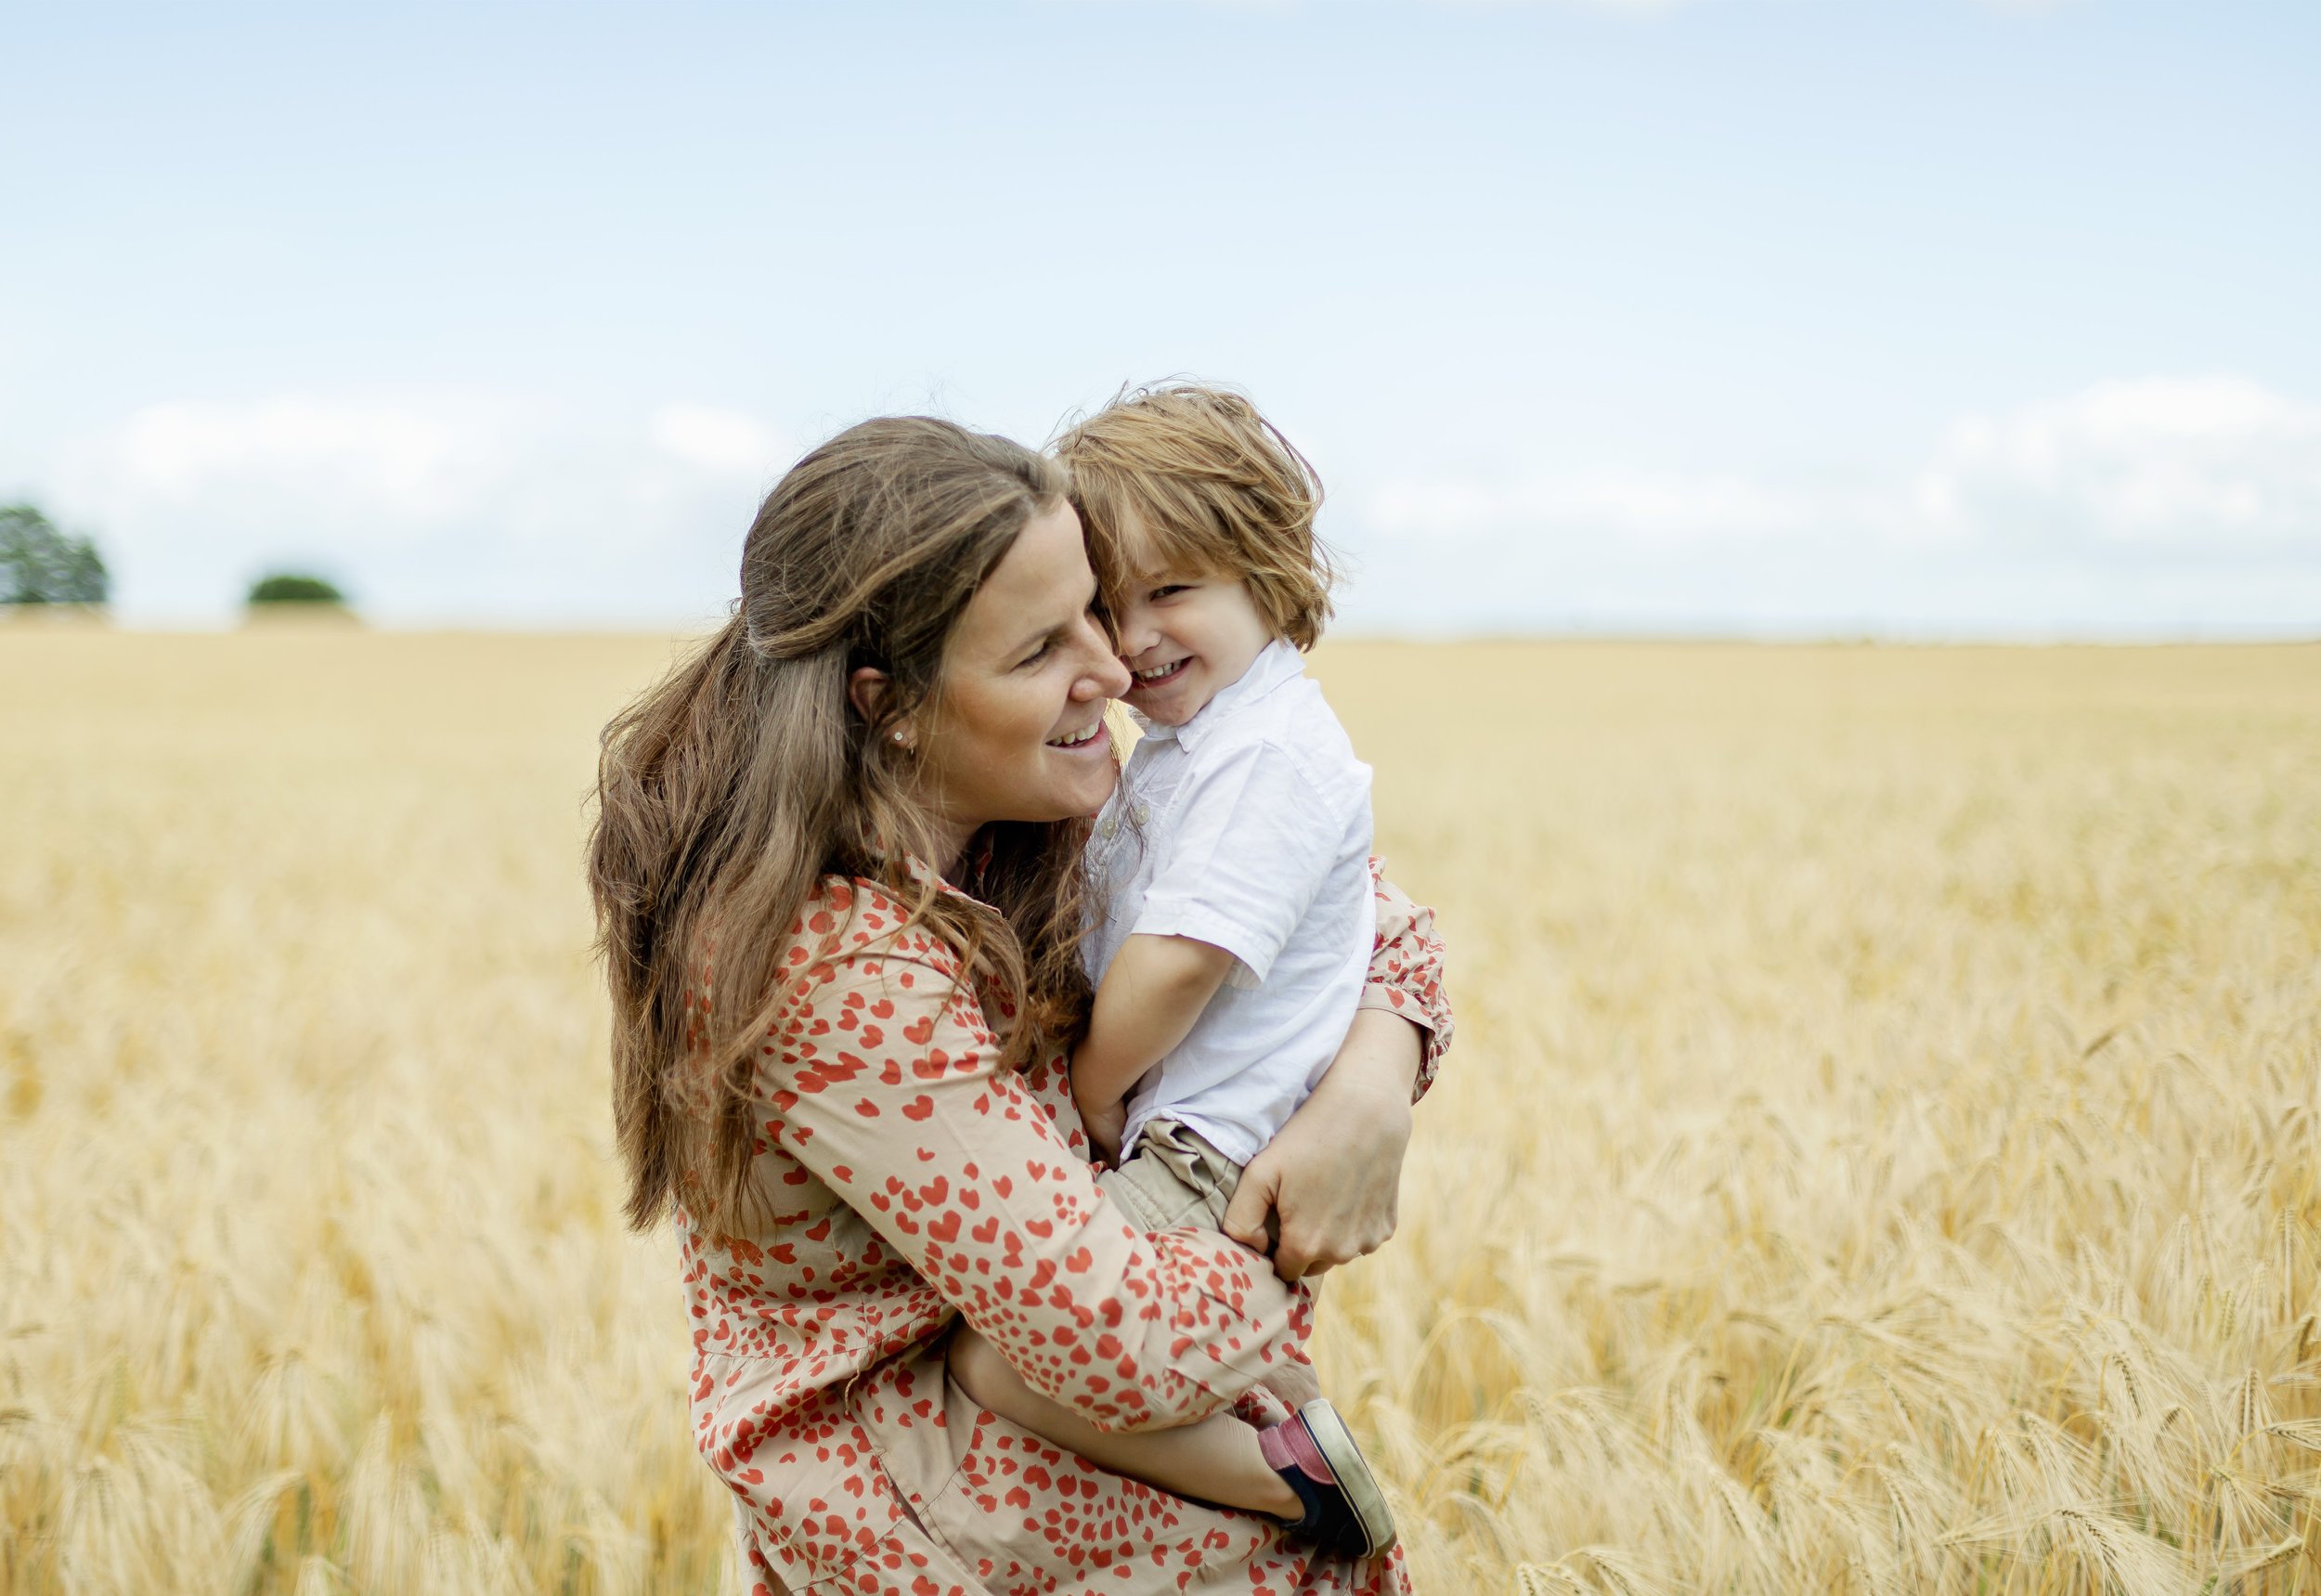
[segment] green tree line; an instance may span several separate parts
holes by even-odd
[[[27,502],[0,505],[0,603],[31,604],[103,604],[109,596],[110,577],[100,554],[87,537],[74,537],[58,528],[40,510]]]
[[[0,504],[0,604],[104,605],[110,597],[110,573],[91,538],[64,532],[31,501]],[[304,573],[274,572],[259,578],[247,592],[250,604],[293,603],[344,604],[344,594],[330,580]]]

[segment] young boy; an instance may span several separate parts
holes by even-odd
[[[1089,1032],[1071,1058],[1072,1089],[1092,1140],[1117,1166],[1098,1178],[1135,1225],[1148,1231],[1190,1225],[1218,1229],[1243,1167],[1277,1134],[1330,1063],[1355,1015],[1374,940],[1368,772],[1300,661],[1328,618],[1330,567],[1313,529],[1321,487],[1301,455],[1239,395],[1177,384],[1119,399],[1059,441],[1133,683],[1124,700],[1146,728],[1090,845],[1100,911],[1085,947],[1096,993]],[[1106,1467],[1187,1497],[1276,1514],[1329,1550],[1364,1557],[1394,1544],[1393,1520],[1351,1435],[1326,1400],[1262,1433],[1225,1414],[1173,1430],[1111,1435],[1030,1389],[986,1342],[963,1330],[951,1354],[953,1377],[982,1406]]]

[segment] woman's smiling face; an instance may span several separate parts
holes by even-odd
[[[1108,700],[1126,691],[1129,678],[1094,612],[1096,590],[1076,513],[1063,504],[1033,516],[964,608],[946,644],[940,682],[933,700],[911,730],[920,793],[961,849],[981,825],[997,821],[1048,822],[1094,814],[1109,795],[1117,778],[1113,749],[1102,721]]]

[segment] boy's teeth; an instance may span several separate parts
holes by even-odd
[[[1132,673],[1138,681],[1150,681],[1173,671],[1183,661],[1175,661],[1165,665]]]

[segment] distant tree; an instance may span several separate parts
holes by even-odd
[[[343,604],[345,601],[343,592],[329,580],[310,575],[296,573],[274,573],[262,577],[250,590],[247,602],[252,604],[293,603]]]
[[[109,574],[91,539],[65,535],[29,501],[0,505],[0,603],[28,604],[104,604],[109,593]]]

